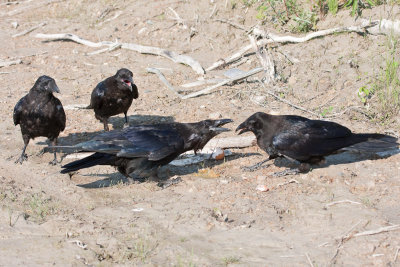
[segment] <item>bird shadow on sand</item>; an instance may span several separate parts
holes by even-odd
[[[159,179],[155,180],[157,182],[162,182],[167,180],[172,177],[176,176],[180,176],[192,174],[197,173],[199,169],[206,168],[211,168],[222,164],[229,161],[239,158],[248,157],[256,155],[259,155],[259,153],[236,153],[227,157],[223,160],[215,160],[209,159],[199,163],[190,165],[182,166],[176,166],[170,165],[164,166],[159,169],[158,174]],[[77,186],[90,189],[95,189],[114,186],[117,185],[127,183],[128,179],[118,172],[116,172],[109,174],[85,174],[81,176],[96,177],[107,177],[107,178],[95,181],[85,184],[77,184]],[[137,183],[145,182],[149,180],[143,181],[137,181]]]

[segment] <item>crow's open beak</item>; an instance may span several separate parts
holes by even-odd
[[[221,132],[225,132],[230,131],[230,129],[221,127],[219,127],[225,125],[225,124],[233,122],[233,120],[229,119],[220,119],[222,120],[217,120],[214,122],[214,126],[210,127],[210,130],[220,133]]]
[[[250,131],[247,127],[246,123],[247,125],[246,121],[242,123],[236,128],[235,132],[236,130],[236,132],[240,130],[241,131],[237,134],[240,135],[246,132]]]
[[[133,80],[130,76],[128,79],[122,80],[130,87],[131,91],[134,84]]]

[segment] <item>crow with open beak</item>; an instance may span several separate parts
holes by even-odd
[[[108,118],[112,116],[124,113],[125,117],[125,124],[128,125],[128,121],[127,112],[132,103],[133,99],[137,99],[139,95],[137,87],[134,83],[133,79],[133,75],[131,71],[125,68],[121,68],[114,76],[112,76],[99,83],[92,91],[90,105],[86,108],[90,109],[94,109],[95,117],[103,123],[105,131],[109,131],[108,122]]]

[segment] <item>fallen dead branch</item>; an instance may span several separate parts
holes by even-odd
[[[370,230],[354,234],[351,233],[356,226],[362,222],[360,220],[357,224],[352,227],[350,231],[347,232],[349,233],[341,237],[335,253],[330,262],[334,264],[337,256],[341,247],[343,246],[344,242],[349,240],[354,237],[365,236],[379,234],[385,232],[393,231],[398,230],[400,229],[400,225],[394,225],[383,227],[377,228],[379,229]]]
[[[299,182],[297,180],[293,179],[290,180],[286,182],[277,184],[276,187],[279,187],[293,183],[295,183],[299,184]]]
[[[115,50],[121,48],[122,44],[118,43],[115,43],[115,44],[106,48],[105,48],[98,50],[88,53],[86,54],[91,55],[95,55],[100,54],[106,52],[110,52]]]
[[[304,108],[294,104],[287,100],[280,97],[276,95],[272,92],[268,90],[264,84],[260,80],[259,82],[264,88],[266,93],[272,96],[278,100],[295,108],[311,114],[317,117],[320,117],[320,115],[312,111],[308,110]]]
[[[184,88],[189,88],[203,85],[208,84],[213,84],[221,82],[225,80],[226,79],[222,79],[214,78],[216,79],[201,80],[193,82],[188,83],[181,85],[180,86]]]
[[[355,201],[347,200],[347,199],[345,200],[335,201],[327,204],[324,206],[325,208],[326,209],[331,206],[344,203],[348,203],[352,204],[361,205],[361,203]]]
[[[366,231],[359,233],[353,235],[349,237],[357,237],[362,236],[373,235],[385,232],[393,231],[398,230],[400,229],[400,225],[392,225],[390,226],[382,227],[377,229]]]
[[[252,146],[256,144],[256,139],[254,135],[250,135],[251,136],[226,137],[228,138],[214,138],[209,141],[205,147],[206,148],[204,149],[217,147],[222,148],[243,148]]]
[[[138,52],[142,54],[148,54],[162,56],[171,60],[174,62],[184,64],[190,66],[196,73],[201,74],[205,73],[202,67],[199,62],[188,56],[184,55],[180,55],[175,52],[160,48],[156,47],[145,46],[131,43],[121,43],[121,48]],[[83,39],[76,35],[72,34],[65,33],[51,34],[42,34],[40,33],[35,35],[36,38],[47,39],[50,41],[54,41],[69,40],[86,46],[99,48],[104,46],[107,47],[112,47],[120,43],[106,41],[98,42],[92,42],[88,40]]]
[[[400,249],[400,247],[397,247],[393,260],[393,263],[396,263]]]
[[[0,62],[0,67],[4,67],[14,65],[23,63],[22,62],[22,60],[20,59],[15,59],[17,60],[6,61]]]
[[[234,22],[228,21],[230,20],[220,19],[214,19],[214,20],[219,22],[228,24],[236,28],[240,29],[244,31],[249,31],[246,28]]]
[[[308,254],[307,252],[305,255],[307,259],[309,264],[310,264],[311,267],[314,267],[314,265],[311,260],[311,259]]]
[[[275,68],[271,53],[268,51],[268,47],[263,48],[262,46],[258,46],[255,37],[249,34],[249,38],[254,50],[255,50],[257,56],[264,70],[265,83],[269,84],[274,83],[275,79]]]
[[[229,83],[234,82],[241,80],[258,73],[262,71],[264,69],[259,67],[254,69],[253,69],[248,72],[245,73],[232,78],[231,79],[227,79],[215,85],[211,86],[199,91],[186,95],[181,99],[187,99],[203,95],[208,94],[213,90],[219,87]]]
[[[400,35],[400,21],[394,21],[383,19],[379,21],[378,22],[377,20],[378,24],[372,27],[368,28],[368,33],[373,34],[389,34]],[[365,19],[361,19],[361,22],[366,23],[369,21]]]
[[[28,29],[16,34],[15,34],[12,36],[13,38],[22,36],[27,34],[37,29],[46,25],[47,23],[48,22],[44,22],[42,23],[41,23]]]
[[[34,4],[36,5],[31,5],[23,6],[22,8],[10,11],[11,12],[6,13],[6,15],[11,16],[13,16],[22,13],[27,10],[31,11],[37,8],[39,8],[47,5],[64,1],[65,0],[47,0],[49,1],[45,1]],[[27,1],[23,3],[31,2],[32,1]],[[24,2],[19,2],[22,3]]]
[[[258,46],[265,46],[266,44],[277,43],[299,43],[308,41],[316,38],[334,34],[339,33],[350,32],[365,33],[367,28],[377,25],[376,21],[366,22],[368,23],[364,23],[360,26],[341,27],[329,29],[313,32],[308,34],[303,37],[287,36],[281,36],[270,33],[267,33],[257,28],[253,29],[253,34],[264,37],[264,38],[256,42]],[[239,51],[227,58],[219,60],[206,69],[206,71],[210,71],[220,67],[223,65],[229,64],[237,60],[242,57],[245,53],[253,47],[251,43],[249,45],[242,47]]]
[[[167,80],[160,70],[156,68],[146,68],[146,69],[148,72],[156,74],[159,78],[167,87],[169,89],[177,96],[182,99],[183,97],[182,95],[177,92],[174,88]]]
[[[336,248],[335,252],[332,258],[331,259],[331,264],[335,264],[336,260],[337,257],[341,248],[346,240],[348,240],[348,237],[350,234],[362,221],[361,220],[358,222],[350,228],[344,236],[340,237],[338,245]]]

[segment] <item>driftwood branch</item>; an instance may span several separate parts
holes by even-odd
[[[265,83],[260,82],[260,83],[264,88],[266,93],[272,96],[278,100],[292,107],[308,113],[313,115],[317,117],[320,117],[320,115],[312,111],[306,109],[300,106],[294,104],[287,100],[280,97],[276,95],[272,92],[268,90],[264,84]]]
[[[349,200],[345,199],[347,200],[342,200],[329,203],[324,206],[325,210],[326,209],[331,206],[344,203],[348,203],[352,204],[361,205],[361,203]]]
[[[263,46],[267,44],[276,43],[299,43],[308,41],[316,38],[334,34],[339,33],[350,32],[365,33],[366,28],[374,26],[378,23],[374,21],[372,22],[364,23],[360,26],[341,27],[329,29],[313,32],[308,34],[303,37],[287,36],[281,36],[270,33],[267,33],[257,28],[253,29],[253,34],[264,37],[264,38],[256,42],[258,46]],[[205,70],[210,71],[235,61],[242,57],[243,55],[253,47],[251,43],[248,45],[243,47],[237,52],[229,57],[218,61],[214,63]]]
[[[36,1],[35,5],[28,5],[21,7],[23,8],[13,10],[6,13],[6,15],[11,16],[13,16],[22,13],[27,10],[31,11],[38,8],[51,4],[61,2],[65,0],[49,0],[47,1],[39,2],[38,4]],[[23,3],[27,3],[32,1],[27,1]],[[23,2],[18,2],[21,3]]]
[[[20,59],[15,59],[17,60],[5,61],[0,62],[0,67],[4,67],[14,65],[23,63],[22,62],[22,60]]]
[[[204,148],[212,148],[216,147],[223,148],[243,148],[252,146],[256,144],[256,139],[254,135],[250,135],[250,136],[227,137],[228,138],[214,138],[210,140]]]
[[[255,50],[257,56],[264,70],[265,83],[267,84],[274,83],[275,79],[275,68],[271,53],[270,54],[267,45],[264,50],[262,46],[258,46],[255,37],[249,34],[249,38],[254,50]]]
[[[368,33],[373,34],[393,34],[399,36],[400,34],[400,21],[394,21],[384,19],[375,22],[379,22],[374,26],[367,29]],[[370,22],[369,21],[365,19],[361,19],[361,22],[366,23]]]
[[[184,96],[183,99],[187,99],[203,95],[208,94],[213,90],[219,87],[229,83],[234,82],[241,80],[258,73],[262,71],[264,69],[259,67],[242,74],[241,74],[237,76],[230,79],[227,79],[215,85],[211,86],[199,91],[189,94]]]
[[[160,70],[156,68],[146,68],[146,69],[148,72],[156,74],[159,78],[167,87],[169,89],[177,96],[182,99],[183,97],[182,95],[177,92],[174,88],[167,80]]]
[[[48,22],[44,22],[42,23],[41,23],[37,25],[23,31],[19,33],[15,34],[12,36],[13,38],[25,35],[37,29],[46,25],[47,23]]]
[[[201,74],[205,73],[202,67],[199,62],[188,56],[184,55],[180,55],[175,52],[160,48],[156,47],[145,46],[131,43],[121,43],[121,48],[135,51],[144,54],[148,54],[162,56],[171,60],[174,62],[184,64],[190,66],[196,73]],[[106,47],[113,47],[118,43],[106,41],[100,42],[95,43],[88,40],[83,39],[76,35],[72,34],[64,33],[59,34],[36,34],[35,36],[36,38],[47,39],[51,41],[69,40],[86,46],[98,48],[105,46]]]
[[[184,84],[180,85],[181,87],[185,88],[189,88],[203,85],[208,84],[215,84],[223,81],[226,79],[222,79],[216,78],[215,79],[201,80]]]
[[[389,226],[383,227],[377,229],[371,230],[366,231],[354,234],[352,237],[356,237],[369,235],[373,235],[385,232],[398,230],[400,229],[400,225],[393,225]]]

